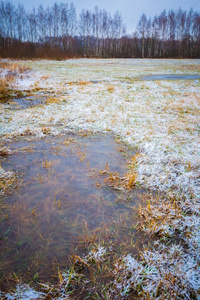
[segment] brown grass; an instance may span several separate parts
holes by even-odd
[[[71,82],[67,82],[67,84],[72,85],[84,85],[82,86],[87,85],[91,83],[88,81],[69,81]]]
[[[79,85],[87,85],[91,83],[87,81],[86,81],[80,81],[76,83]]]
[[[107,89],[107,91],[111,93],[112,92],[113,92],[115,88],[113,87],[115,86],[108,86]]]
[[[122,177],[121,178],[117,172],[111,172],[109,169],[109,167],[108,162],[105,167],[105,169],[100,171],[100,175],[102,175],[106,176],[104,180],[104,183],[107,185],[116,189],[122,190],[123,189],[133,189],[136,184],[137,174],[135,170],[135,166],[131,165],[130,171],[127,173]]]
[[[178,202],[174,199],[167,198],[164,200],[157,199],[151,198],[148,202],[146,206],[139,205],[138,212],[141,219],[138,225],[138,229],[139,229],[152,235],[165,236],[167,233],[164,228],[165,225],[169,225],[172,224],[175,219],[178,219],[182,217],[182,211],[178,204]]]
[[[13,92],[12,89],[12,85],[16,79],[16,78],[20,76],[20,77],[24,76],[22,74],[26,73],[26,72],[31,69],[25,66],[21,65],[20,65],[16,63],[12,63],[0,62],[0,69],[7,70],[7,74],[2,78],[0,80],[0,99],[3,98],[7,98],[12,97]]]
[[[51,130],[51,128],[47,127],[42,127],[41,130],[43,134],[50,134]]]
[[[0,79],[0,99],[2,98],[6,98],[10,97],[10,91],[9,87],[12,82],[13,82],[13,78],[9,77],[10,78],[6,78]]]
[[[137,174],[134,172],[129,173],[125,174],[124,179],[125,186],[129,189],[133,188],[135,186],[136,182]]]
[[[9,148],[5,147],[1,148],[0,149],[0,156],[7,156],[11,154],[11,150]]]
[[[13,173],[12,176],[5,177],[7,176],[0,177],[0,195],[3,195],[8,192],[10,188],[18,185],[18,180],[17,178]]]
[[[49,98],[45,100],[46,105],[47,104],[51,104],[58,103],[60,102],[60,99],[56,97],[49,97]]]

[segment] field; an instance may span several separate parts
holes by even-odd
[[[0,157],[1,257],[1,299],[200,299],[200,269],[199,264],[200,242],[200,143],[200,60],[104,59],[73,59],[64,61],[11,61],[5,60],[0,62]],[[166,80],[165,75],[178,75],[174,79]],[[192,75],[184,80],[181,75]],[[163,75],[157,79],[150,75]]]

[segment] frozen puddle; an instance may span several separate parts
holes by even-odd
[[[1,289],[6,291],[12,284],[13,274],[27,282],[40,280],[44,281],[52,281],[53,276],[57,277],[58,265],[61,269],[67,266],[69,257],[73,250],[81,245],[86,236],[97,236],[101,238],[104,233],[110,230],[115,234],[115,240],[119,240],[119,244],[128,240],[130,245],[130,229],[134,220],[132,216],[132,207],[137,205],[143,190],[139,188],[125,193],[131,193],[131,202],[117,201],[123,198],[123,192],[108,187],[105,175],[100,171],[109,168],[110,172],[115,172],[122,176],[128,171],[127,158],[128,152],[110,136],[80,136],[70,135],[59,138],[46,137],[42,140],[32,142],[20,141],[8,145],[13,154],[2,160],[2,167],[6,170],[11,170],[18,174],[19,180],[19,187],[10,194],[5,196],[3,200],[3,222],[1,222]],[[119,230],[118,223],[123,224],[123,231]],[[138,233],[135,233],[133,240],[138,240]],[[128,229],[124,230],[125,223]]]
[[[165,74],[163,75],[153,75],[143,76],[142,79],[145,80],[193,80],[200,79],[200,75],[171,75]]]

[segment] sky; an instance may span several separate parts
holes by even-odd
[[[60,3],[60,2],[69,3],[73,2],[76,8],[77,14],[79,14],[82,9],[86,9],[93,10],[96,5],[101,9],[105,9],[109,12],[114,13],[118,10],[121,14],[127,29],[127,33],[130,34],[135,31],[138,22],[141,15],[145,13],[148,18],[160,14],[165,8],[167,12],[172,9],[176,11],[181,7],[182,9],[187,11],[191,8],[196,11],[200,12],[200,0],[75,0],[71,1],[61,0],[36,0],[32,1],[22,0],[10,0],[15,6],[19,3],[23,4],[26,9],[30,10],[34,7],[37,8],[42,3],[43,7],[52,6],[55,2]]]

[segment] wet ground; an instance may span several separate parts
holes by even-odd
[[[12,155],[2,159],[2,168],[14,171],[18,178],[18,188],[6,195],[2,201],[1,242],[1,289],[7,289],[13,282],[13,274],[24,281],[53,281],[57,275],[58,267],[62,269],[69,264],[69,255],[76,250],[83,256],[85,250],[83,246],[85,241],[92,239],[96,241],[106,240],[110,243],[117,244],[118,250],[127,248],[128,253],[138,251],[133,246],[138,240],[138,233],[134,230],[137,220],[133,218],[133,207],[137,206],[141,201],[144,190],[137,188],[130,190],[117,190],[109,186],[109,177],[101,171],[106,169],[117,176],[122,176],[128,171],[127,158],[134,155],[134,151],[127,151],[124,145],[117,143],[112,136],[99,135],[95,136],[80,136],[71,134],[59,138],[47,137],[42,140],[30,142],[26,141],[18,141],[7,145],[12,151]],[[145,243],[140,235],[140,244]]]
[[[165,74],[161,75],[157,74],[158,75],[152,75],[144,76],[143,75],[142,80],[191,80],[200,79],[200,75],[176,75],[170,74],[172,75]]]
[[[41,104],[45,104],[45,99],[44,99],[41,97],[39,98],[35,96],[30,96],[28,97],[19,97],[15,98],[15,97],[11,99],[7,98],[8,99],[1,99],[1,103],[3,103],[8,106],[6,107],[9,109],[24,109],[33,107]]]

